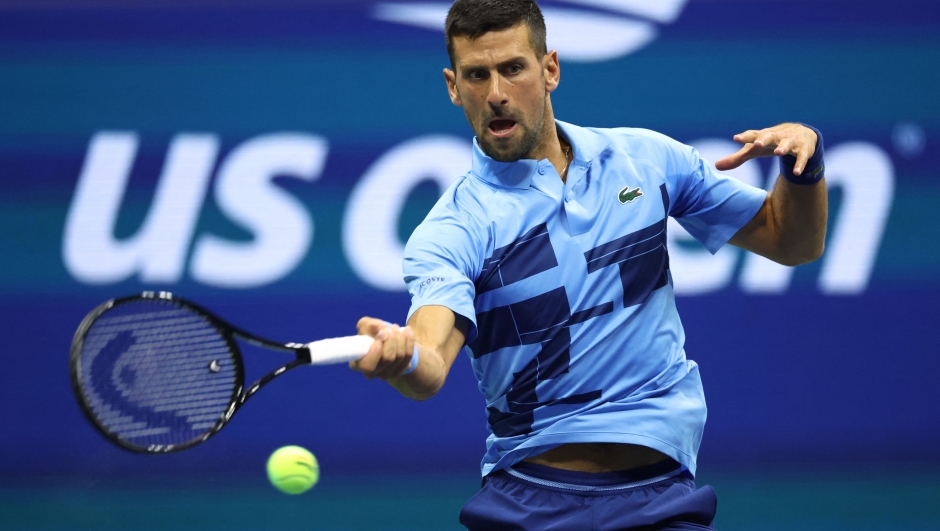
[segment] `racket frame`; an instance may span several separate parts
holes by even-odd
[[[72,340],[70,351],[70,378],[73,391],[85,417],[105,438],[120,448],[136,453],[153,454],[163,454],[185,450],[204,442],[220,431],[247,400],[276,377],[293,368],[311,363],[310,349],[305,344],[275,342],[247,332],[225,321],[198,305],[164,291],[146,291],[141,294],[116,298],[103,303],[94,309],[82,320]],[[82,384],[82,351],[85,337],[98,318],[112,308],[142,300],[160,300],[189,310],[200,316],[217,331],[228,347],[233,359],[236,382],[227,408],[213,426],[202,436],[180,444],[156,445],[138,445],[122,439],[99,422],[94,414]],[[253,383],[246,389],[244,383],[244,367],[241,350],[236,342],[236,338],[258,347],[296,354],[296,359],[270,372]]]

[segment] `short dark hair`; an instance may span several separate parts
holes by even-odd
[[[530,44],[539,58],[547,54],[546,39],[546,30],[543,16],[535,0],[456,0],[449,10],[445,24],[446,43],[452,69],[455,65],[453,38],[460,36],[465,36],[473,40],[489,32],[504,30],[523,23],[528,27]]]

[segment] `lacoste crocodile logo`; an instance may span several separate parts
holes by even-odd
[[[632,202],[638,198],[644,195],[639,186],[631,190],[630,186],[626,186],[619,192],[618,197],[621,204]]]
[[[813,179],[817,177],[822,173],[824,172],[824,167],[825,166],[821,165],[812,172],[806,175],[807,178],[813,178]]]

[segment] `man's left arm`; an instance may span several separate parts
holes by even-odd
[[[757,214],[730,239],[729,243],[788,266],[798,265],[816,260],[823,254],[828,212],[827,191],[823,174],[822,139],[815,130],[800,124],[786,123],[762,130],[750,130],[735,136],[734,140],[745,145],[738,152],[716,162],[715,167],[720,171],[730,170],[753,158],[775,156],[782,157],[781,173]]]

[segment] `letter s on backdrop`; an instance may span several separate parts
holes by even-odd
[[[275,176],[288,176],[313,182],[321,175],[328,149],[327,141],[323,137],[300,133],[278,133],[253,138],[235,148],[221,166],[214,192],[215,201],[226,216],[255,235],[251,242],[234,242],[209,234],[201,236],[195,246],[191,264],[191,275],[195,280],[208,285],[231,288],[246,288],[269,284],[290,273],[304,258],[312,242],[314,231],[314,222],[301,202],[273,183]]]

